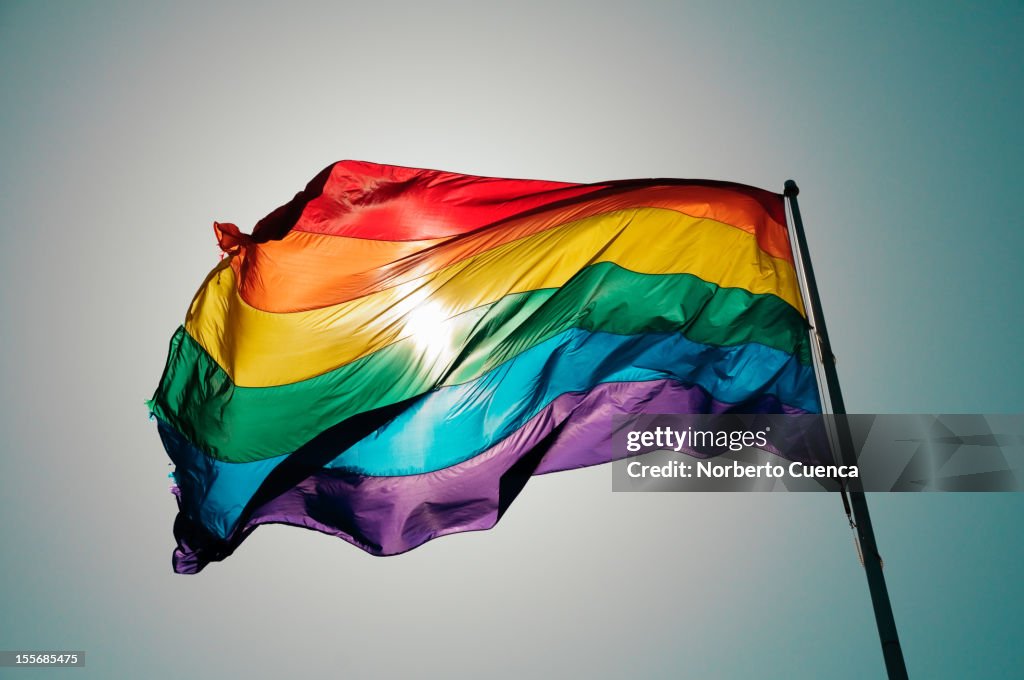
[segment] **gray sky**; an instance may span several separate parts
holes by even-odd
[[[0,497],[0,649],[85,649],[89,667],[75,677],[274,677],[296,668],[348,677],[874,677],[883,671],[866,587],[838,499],[825,495],[611,494],[611,469],[598,468],[534,479],[494,531],[443,538],[399,558],[371,558],[342,541],[295,529],[263,526],[229,559],[190,579],[170,572],[174,503],[166,488],[166,458],[143,406],[159,379],[170,336],[217,254],[210,223],[231,220],[247,230],[331,161],[348,158],[490,175],[581,181],[660,176],[727,179],[781,191],[784,179],[795,177],[850,412],[1024,412],[1020,278],[1024,228],[1016,200],[1024,152],[1020,131],[1024,100],[1024,9],[1019,2],[953,3],[513,3],[263,3],[258,6],[6,1],[0,7],[0,228],[2,493]],[[927,678],[1004,677],[1024,667],[1019,634],[1024,597],[1021,495],[873,495],[870,499],[910,673]]]

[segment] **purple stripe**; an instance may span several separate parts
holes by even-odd
[[[453,533],[492,528],[531,475],[607,463],[616,458],[610,442],[612,419],[614,415],[648,413],[680,414],[693,413],[804,413],[767,396],[741,404],[720,403],[699,387],[688,387],[669,380],[642,382],[603,383],[588,392],[562,394],[518,430],[478,456],[448,468],[424,474],[390,477],[368,477],[324,468],[253,510],[226,542],[209,538],[180,513],[174,529],[180,545],[174,554],[174,567],[178,573],[196,573],[211,561],[225,558],[260,524],[279,523],[304,527],[339,537],[374,555],[400,554],[437,537]]]

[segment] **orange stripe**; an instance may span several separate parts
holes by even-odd
[[[671,209],[697,218],[709,218],[755,235],[759,248],[770,256],[793,263],[785,226],[771,217],[757,200],[741,192],[719,187],[664,185],[616,192],[512,219],[465,234],[419,241],[379,241],[293,230],[282,239],[258,243],[247,239],[231,261],[239,286],[239,294],[251,306],[265,311],[282,313],[315,309],[337,304],[406,282],[507,243],[572,221],[617,210],[642,207]]]

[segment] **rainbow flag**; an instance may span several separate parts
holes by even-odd
[[[725,182],[658,179],[583,184],[491,178],[343,160],[328,167],[291,201],[260,221],[249,236],[230,224],[214,224],[225,257],[204,281],[171,344],[165,371],[150,406],[171,461],[180,511],[175,526],[174,570],[189,574],[229,555],[258,524],[285,523],[335,535],[377,556],[401,553],[440,535],[493,527],[531,475],[609,462],[612,415],[637,413],[820,412],[805,319],[788,238],[782,195]]]

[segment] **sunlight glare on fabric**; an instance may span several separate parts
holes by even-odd
[[[447,316],[443,307],[437,301],[427,301],[409,312],[406,318],[405,329],[420,349],[435,357],[440,355],[451,347],[451,328],[446,322]]]

